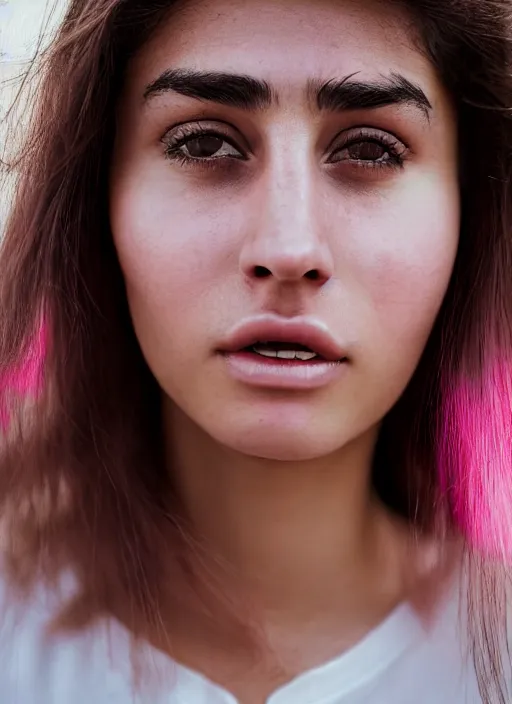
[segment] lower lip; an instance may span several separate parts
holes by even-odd
[[[237,380],[250,385],[258,387],[280,389],[305,390],[319,388],[335,381],[348,366],[345,360],[336,362],[316,360],[306,361],[297,361],[265,357],[252,352],[242,351],[233,353],[227,353],[223,355],[231,376]]]

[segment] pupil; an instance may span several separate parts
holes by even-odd
[[[187,148],[190,156],[200,158],[211,157],[221,148],[223,141],[221,138],[213,136],[203,136],[190,140],[187,144]]]
[[[383,159],[386,153],[386,149],[382,145],[371,142],[362,142],[350,146],[349,149],[350,158],[355,160],[364,161],[374,161]]]

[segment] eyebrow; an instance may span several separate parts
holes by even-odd
[[[249,76],[218,72],[204,72],[180,69],[171,69],[165,71],[154,81],[147,86],[144,92],[144,100],[148,101],[151,97],[168,92],[175,92],[184,96],[247,110],[262,110],[271,106],[277,100],[270,87],[266,82]]]
[[[168,69],[144,89],[144,101],[148,102],[153,98],[168,92],[173,92],[202,101],[212,102],[230,107],[254,111],[263,110],[278,102],[277,96],[267,82],[250,76],[219,72],[207,72],[179,69]],[[326,82],[310,81],[307,88],[308,97],[314,101],[318,110],[333,112],[366,109],[375,109],[390,105],[410,105],[420,110],[428,117],[432,106],[425,93],[419,86],[400,74],[391,73],[389,77],[382,77],[374,81],[354,80],[355,73],[341,79],[333,79]]]
[[[376,81],[369,82],[352,80],[355,73],[341,80],[332,80],[320,85],[312,80],[309,85],[309,92],[314,93],[319,110],[326,110],[334,112],[346,110],[375,109],[390,105],[408,105],[418,108],[428,117],[432,106],[425,93],[419,86],[400,74],[391,73],[389,77],[382,77]]]

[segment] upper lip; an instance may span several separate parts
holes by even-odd
[[[260,316],[242,322],[235,327],[220,346],[220,351],[233,353],[254,345],[259,342],[273,342],[296,343],[309,348],[318,355],[330,361],[338,361],[346,358],[345,352],[328,329],[326,325],[317,320],[306,318],[285,319],[272,316]]]

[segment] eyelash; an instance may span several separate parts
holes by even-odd
[[[164,145],[165,155],[167,159],[182,166],[187,166],[191,165],[195,167],[206,168],[218,168],[223,165],[218,163],[228,160],[242,160],[247,157],[244,152],[234,141],[220,131],[197,124],[182,125],[178,129],[178,136],[169,137],[169,130],[161,140]],[[231,156],[229,157],[192,157],[188,156],[181,150],[184,145],[193,140],[202,138],[203,137],[213,137],[221,140],[229,145],[241,153],[240,157]]]
[[[222,168],[226,166],[226,161],[237,161],[246,159],[248,155],[234,141],[220,131],[198,124],[181,125],[177,135],[170,137],[168,130],[161,140],[164,145],[166,158],[182,166],[192,166],[198,168]],[[358,169],[390,169],[394,170],[403,168],[409,151],[407,146],[392,134],[371,128],[362,127],[357,129],[356,133],[352,134],[336,147],[326,163],[332,166],[346,164]],[[240,157],[231,156],[193,157],[189,156],[181,149],[189,142],[203,137],[214,137],[229,145],[240,153]],[[387,160],[356,160],[344,159],[337,161],[331,161],[333,155],[354,146],[363,143],[375,144],[384,148],[389,156]]]
[[[341,144],[337,145],[327,163],[332,164],[341,164],[344,160],[336,161],[331,161],[332,156],[337,153],[359,144],[374,144],[383,147],[389,156],[387,160],[380,161],[348,159],[345,161],[357,168],[372,169],[402,169],[409,153],[408,147],[400,140],[395,136],[390,133],[366,127],[357,128],[356,132],[350,131],[349,134]]]

